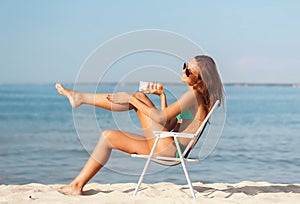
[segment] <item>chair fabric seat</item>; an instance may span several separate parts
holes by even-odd
[[[174,166],[180,164],[181,162],[180,158],[172,157],[155,156],[152,156],[151,158],[151,162],[152,161],[159,164],[167,166]],[[148,159],[149,157],[149,155],[132,154],[131,153],[131,157],[139,158],[143,158]],[[185,161],[190,162],[199,162],[199,160],[195,158],[184,158]]]

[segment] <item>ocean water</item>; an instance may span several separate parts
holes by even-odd
[[[116,113],[89,106],[82,106],[74,110],[70,106],[67,99],[57,93],[52,83],[43,85],[0,85],[0,184],[24,184],[33,182],[47,184],[59,183],[66,184],[70,182],[80,170],[88,158],[102,131],[106,129],[117,129],[142,134],[138,120],[133,111],[121,113]],[[227,103],[227,112],[225,125],[221,137],[212,153],[198,163],[188,164],[191,178],[193,182],[226,182],[233,183],[246,180],[257,181],[265,181],[277,183],[300,183],[300,89],[289,87],[242,87],[226,86]],[[137,182],[139,176],[146,160],[131,158],[128,154],[117,151],[113,151],[111,158],[106,166],[90,182],[109,183]],[[152,183],[165,181],[185,185],[186,181],[180,166],[169,168],[154,164],[143,182]],[[76,87],[78,90],[103,92],[122,91],[127,91],[131,92],[137,89],[136,85],[121,85],[117,87],[112,84],[98,86],[95,90],[95,85],[84,85]],[[165,85],[169,88],[168,101],[172,101],[185,90],[185,86],[175,85]],[[197,155],[201,146],[201,139],[193,154]],[[158,102],[157,98],[153,97],[154,103]],[[72,88],[73,84],[66,87]]]

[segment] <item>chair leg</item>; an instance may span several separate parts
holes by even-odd
[[[140,177],[137,185],[133,195],[136,196],[137,193],[139,189],[144,177],[146,173],[148,168],[151,161],[152,155],[153,157],[154,152],[159,140],[159,137],[157,137],[155,141],[151,151],[147,160],[144,168],[142,173]]]
[[[176,137],[174,137],[175,144],[180,158],[181,164],[183,168],[183,170],[185,174],[186,179],[188,183],[192,196],[195,200],[195,197],[196,199],[194,189],[191,181],[190,178],[186,165],[185,161],[182,154],[179,144]]]
[[[190,177],[187,170],[186,166],[185,161],[182,161],[182,165],[186,178],[187,181],[191,192],[192,196],[195,200],[195,197],[196,199],[194,189],[192,183],[190,179]]]

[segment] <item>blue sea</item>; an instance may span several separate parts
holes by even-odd
[[[42,85],[0,85],[0,184],[20,184],[35,183],[52,184],[56,183],[67,184],[76,176],[88,158],[102,131],[106,129],[119,129],[130,132],[141,134],[139,123],[134,111],[116,113],[85,105],[73,110],[70,106],[66,98],[58,94],[52,83]],[[223,182],[234,183],[246,180],[280,183],[300,183],[300,89],[283,86],[254,86],[246,87],[226,86],[226,120],[222,134],[211,154],[197,163],[188,164],[192,182],[202,182],[206,183]],[[107,165],[90,182],[107,183],[136,183],[145,163],[144,159],[131,158],[128,154],[114,150]],[[181,166],[167,167],[153,164],[144,181],[145,183],[170,182],[178,184],[187,184]],[[113,84],[92,85],[88,84],[75,87],[79,90],[97,92],[127,91],[132,92],[136,90],[138,86],[131,84],[123,84],[117,87]],[[177,85],[167,84],[169,92],[169,103],[185,90],[184,85]],[[202,145],[201,138],[197,147],[193,153],[197,156]],[[158,98],[153,97],[154,102],[158,104]],[[69,84],[65,87],[74,88],[73,84]]]

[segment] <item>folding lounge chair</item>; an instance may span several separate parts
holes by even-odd
[[[132,157],[143,158],[147,159],[146,163],[135,190],[133,195],[136,195],[138,191],[151,161],[164,165],[169,166],[173,166],[177,165],[181,163],[182,167],[190,189],[193,198],[195,199],[195,193],[186,166],[186,162],[196,162],[199,160],[197,159],[188,158],[191,151],[198,141],[204,131],[204,130],[207,125],[212,114],[219,105],[221,101],[217,100],[211,110],[206,117],[198,129],[195,134],[191,134],[176,132],[155,131],[154,133],[156,137],[156,139],[149,155],[131,154]],[[158,156],[153,155],[156,147],[160,138],[165,138],[167,137],[173,137],[174,139],[179,156],[179,158],[174,157],[170,157]],[[187,138],[191,138],[191,140],[188,144],[182,153],[178,142],[177,137]]]

